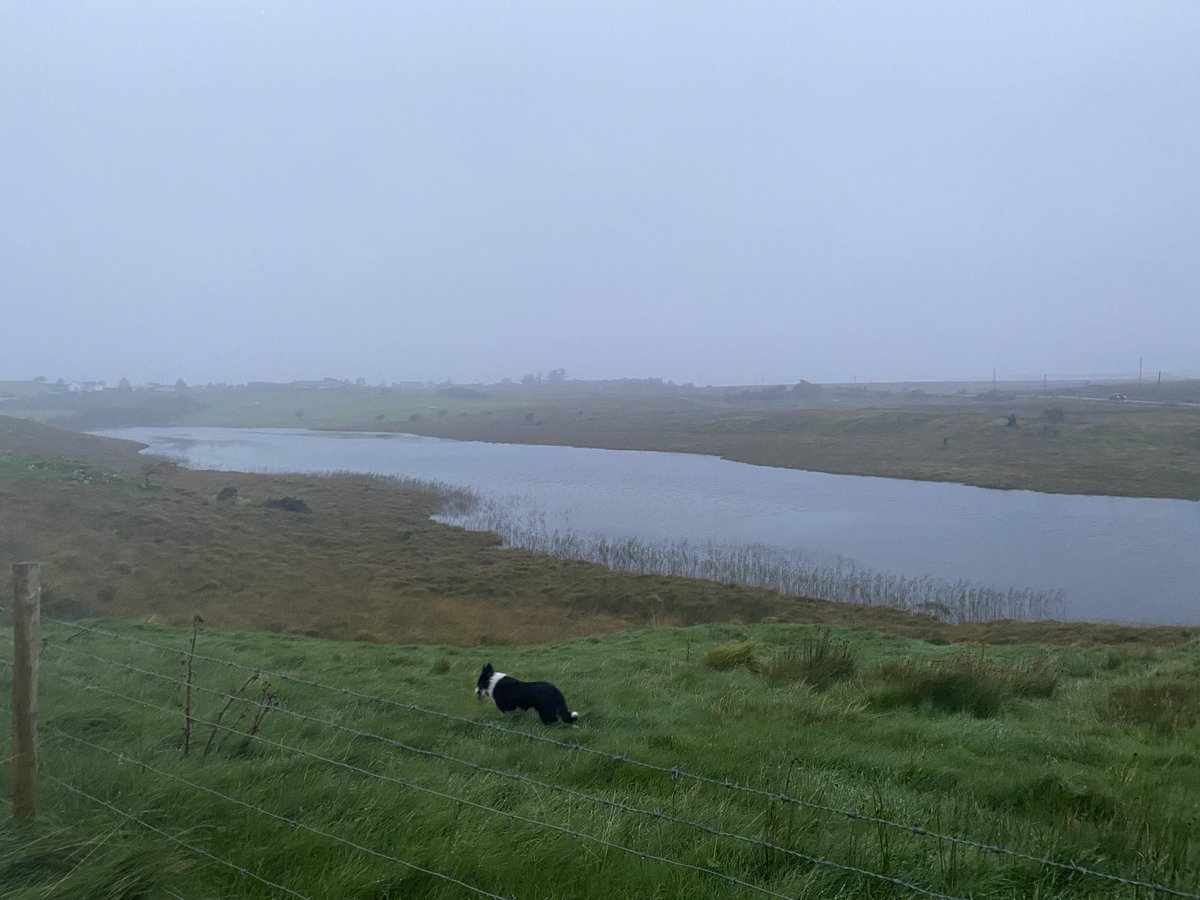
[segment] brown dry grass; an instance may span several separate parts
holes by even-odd
[[[717,456],[752,464],[846,474],[957,482],[978,486],[1051,492],[1200,499],[1200,408],[1128,405],[1041,398],[988,402],[951,398],[899,406],[879,399],[877,406],[775,409],[699,403],[682,397],[618,401],[544,400],[524,408],[499,408],[490,413],[425,419],[393,425],[393,429],[455,439],[685,452]],[[1065,422],[1051,426],[1042,416],[1050,404],[1065,409]],[[1008,414],[1016,415],[1017,426],[1008,427]]]

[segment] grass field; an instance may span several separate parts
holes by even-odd
[[[1200,753],[1200,644],[1168,650],[1036,647],[966,650],[857,629],[718,625],[633,631],[532,647],[377,646],[218,630],[198,635],[190,753],[181,750],[187,629],[105,622],[98,631],[48,620],[42,657],[42,795],[39,818],[29,827],[0,826],[0,884],[9,900],[55,897],[273,897],[287,895],[264,880],[306,897],[464,897],[471,892],[419,867],[505,897],[915,897],[900,881],[953,897],[1143,897],[1147,890],[915,832],[915,828],[1186,891],[1200,885]],[[470,697],[479,667],[489,659],[505,672],[555,680],[582,715],[580,729],[546,728],[531,717],[510,721]],[[264,692],[253,673],[261,670],[277,705],[255,726]],[[1176,702],[1168,712],[1144,703],[1169,687]],[[9,669],[0,665],[0,692],[7,698]],[[766,793],[737,791],[726,780]]]

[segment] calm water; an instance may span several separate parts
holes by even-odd
[[[993,587],[1067,591],[1068,618],[1200,625],[1200,502],[1063,495],[981,489],[951,484],[836,475],[754,466],[694,455],[445,441],[407,435],[206,428],[138,428],[102,432],[150,444],[148,452],[172,457],[192,467],[254,472],[366,472],[443,482],[507,500],[516,514],[543,517],[547,528],[651,541],[731,542],[802,550],[814,559],[837,558],[876,571],[951,581],[964,579]]]

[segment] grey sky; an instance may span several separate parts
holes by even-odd
[[[616,3],[113,2],[0,4],[0,297],[6,334],[0,376],[201,382],[332,377],[378,380],[490,381],[563,367],[571,378],[654,377],[698,384],[915,379],[1136,373],[1140,356],[1148,371],[1200,375],[1200,4],[1192,2]]]

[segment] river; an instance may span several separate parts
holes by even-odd
[[[1065,592],[1065,604],[1055,615],[1069,619],[1200,625],[1200,502],[1004,491],[944,483],[828,474],[750,465],[699,455],[448,441],[411,435],[325,432],[294,429],[134,428],[97,432],[148,444],[148,453],[170,457],[192,467],[233,471],[319,473],[342,471],[393,475],[470,488],[488,499],[507,516],[544,532],[614,540],[630,538],[650,544],[753,546],[854,572],[866,571],[947,582],[967,581],[1005,591]]]

